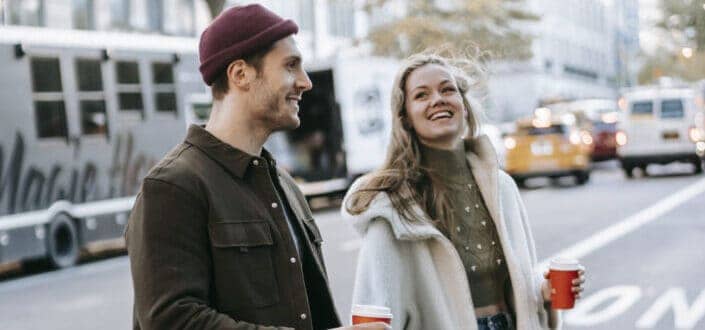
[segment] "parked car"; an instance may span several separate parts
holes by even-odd
[[[548,108],[538,108],[534,117],[520,120],[516,122],[516,131],[506,136],[504,142],[506,150],[505,170],[514,178],[519,186],[524,186],[526,179],[536,177],[546,177],[555,178],[569,176],[575,177],[577,184],[582,185],[588,181],[590,176],[590,156],[592,149],[592,138],[588,132],[577,127],[574,115],[568,113],[557,116],[552,114]]]

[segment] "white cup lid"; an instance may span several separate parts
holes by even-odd
[[[563,258],[557,258],[552,260],[551,259],[550,268],[550,269],[555,270],[571,271],[578,270],[580,267],[579,261],[577,259]]]
[[[352,314],[358,316],[372,317],[379,318],[392,318],[391,309],[387,307],[371,305],[354,305],[352,309]]]

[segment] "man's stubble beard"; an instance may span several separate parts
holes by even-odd
[[[270,89],[264,77],[260,77],[253,86],[256,92],[253,106],[257,107],[259,115],[258,119],[262,121],[270,132],[274,132],[286,130],[292,130],[298,128],[300,124],[300,120],[297,115],[293,122],[290,113],[291,110],[286,98],[288,91],[282,91],[279,93]]]

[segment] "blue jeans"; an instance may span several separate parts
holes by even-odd
[[[495,315],[485,317],[477,318],[478,330],[515,330],[511,315],[505,312],[502,312]]]

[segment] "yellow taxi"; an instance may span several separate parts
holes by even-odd
[[[504,137],[504,143],[506,150],[505,171],[513,177],[519,186],[524,186],[526,179],[536,177],[544,177],[555,178],[569,176],[575,177],[576,184],[583,185],[589,180],[591,167],[590,160],[593,142],[591,135],[588,131],[580,129],[576,124],[575,114],[566,113],[554,116],[549,108],[538,108],[533,117],[516,121],[516,131]]]

